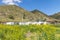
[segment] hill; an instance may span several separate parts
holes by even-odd
[[[49,21],[54,22],[56,19],[53,18],[44,13],[43,12],[36,9],[32,11],[31,11],[35,16],[37,19],[38,20],[39,19],[43,21]]]
[[[15,5],[2,5],[4,6],[0,6],[0,21],[19,21],[23,22],[26,21],[24,22],[29,21],[34,21],[43,20],[48,17],[47,16],[47,15],[42,12],[41,12],[38,10],[34,10],[30,12],[22,8]]]
[[[0,21],[29,21],[32,17],[33,19],[32,15],[34,15],[32,13],[27,11],[22,8],[15,5],[5,5],[7,6],[3,5],[5,6],[0,6]]]
[[[60,12],[56,13],[50,16],[50,17],[60,20]]]
[[[47,17],[49,16],[44,13],[36,9],[32,11],[31,11],[34,15],[36,19],[37,17],[37,21],[40,20],[46,20],[44,19],[49,18]]]
[[[49,16],[52,18],[57,20],[55,21],[59,23],[60,23],[60,12],[54,14]]]

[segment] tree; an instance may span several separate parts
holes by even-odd
[[[9,19],[14,19],[14,16],[13,15],[9,15]]]

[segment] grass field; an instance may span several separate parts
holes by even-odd
[[[56,35],[55,33],[56,37],[56,40],[60,40],[60,27],[57,27],[56,30]]]
[[[60,40],[60,28],[58,27],[53,26],[55,25],[4,25],[0,24],[0,40]]]

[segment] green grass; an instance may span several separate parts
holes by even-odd
[[[60,40],[60,27],[56,27],[56,35],[55,33],[56,37],[56,40]]]
[[[0,40],[59,40],[60,38],[60,36],[58,36],[57,29],[59,29],[53,26],[55,25],[4,25],[0,24]],[[59,30],[59,32],[60,32],[60,31]],[[56,37],[57,37],[57,38],[56,39]]]

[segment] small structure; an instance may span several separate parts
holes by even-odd
[[[19,22],[19,25],[28,25],[32,22]]]
[[[48,22],[45,22],[43,23],[44,25],[49,24]]]
[[[12,22],[5,22],[4,24],[10,25],[14,25],[16,23]]]
[[[29,24],[35,25],[33,24],[39,25],[44,23],[42,22],[32,22]]]
[[[44,24],[48,24],[48,22],[38,21],[40,22],[0,22],[0,24],[12,25],[30,25],[28,24],[36,25],[34,24],[39,25]]]

